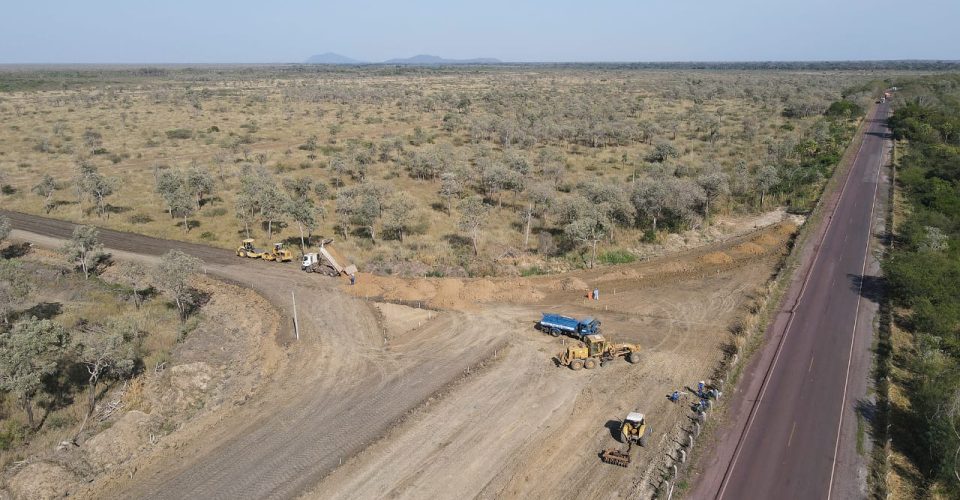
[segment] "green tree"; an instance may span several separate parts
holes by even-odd
[[[9,236],[12,230],[12,226],[8,217],[0,215],[0,243],[6,240]]]
[[[162,256],[159,264],[154,271],[154,281],[158,289],[174,302],[178,310],[181,321],[185,321],[188,313],[194,304],[194,297],[189,282],[198,271],[202,270],[203,262],[199,259],[177,250],[171,250]]]
[[[29,294],[32,288],[32,285],[20,262],[16,260],[0,260],[0,318],[5,326],[9,324],[9,316],[14,310]]]
[[[384,210],[383,223],[383,228],[384,232],[391,232],[397,235],[398,240],[402,243],[405,233],[409,232],[418,216],[416,199],[412,195],[402,190],[389,199]]]
[[[305,228],[311,235],[313,230],[317,227],[317,209],[311,200],[306,197],[291,197],[288,202],[287,210],[287,214],[297,223],[300,234],[301,246],[301,252],[305,253],[305,236],[304,232]]]
[[[44,378],[55,372],[68,344],[69,337],[64,327],[50,320],[38,320],[35,316],[15,324],[10,332],[0,335],[0,389],[8,392],[16,397],[21,407],[26,412],[29,427],[35,430],[36,424],[33,409],[33,399],[42,387]]]
[[[780,183],[780,175],[777,167],[770,165],[765,165],[759,169],[755,175],[755,182],[756,189],[759,193],[760,197],[759,202],[761,209],[764,205],[764,201],[765,197],[770,191],[772,189]]]
[[[596,262],[597,246],[609,233],[612,227],[612,222],[607,213],[607,207],[584,200],[581,204],[580,213],[563,228],[565,236],[578,243],[589,245],[591,249],[591,257],[588,267],[593,268]]]
[[[44,198],[44,204],[45,212],[49,214],[49,213],[56,205],[52,198],[57,188],[57,184],[53,177],[48,174],[44,174],[42,180],[31,189],[34,193]]]
[[[705,201],[704,205],[705,215],[705,219],[709,222],[711,213],[711,206],[717,200],[730,194],[729,176],[718,168],[713,171],[700,175],[696,181],[703,190],[705,194]]]
[[[70,239],[62,246],[60,250],[67,260],[83,272],[85,279],[93,272],[97,265],[104,256],[103,247],[98,238],[99,234],[98,230],[92,226],[78,226],[74,230]]]
[[[204,169],[196,165],[192,165],[187,171],[184,184],[186,189],[196,202],[196,209],[200,210],[203,204],[205,197],[213,194],[215,187],[215,182],[211,175]]]
[[[460,214],[458,225],[459,229],[469,234],[473,245],[474,255],[479,255],[479,243],[482,231],[488,221],[490,208],[483,201],[482,197],[478,196],[472,196],[462,200],[458,205],[458,210]]]
[[[73,348],[77,362],[87,370],[87,382],[88,410],[77,436],[83,431],[90,416],[92,416],[96,408],[97,386],[102,379],[111,376],[119,378],[128,376],[132,374],[140,357],[140,344],[142,335],[134,319],[128,318],[115,318],[99,325],[91,325],[81,328],[75,333]]]

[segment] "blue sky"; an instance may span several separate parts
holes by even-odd
[[[483,0],[478,2],[438,1],[324,1],[84,0],[12,0],[0,9],[0,63],[109,63],[300,62],[313,54],[331,51],[368,62],[425,53],[451,58],[494,57],[507,61],[655,61],[917,59],[960,59],[960,0],[918,0],[897,2],[886,0],[733,0],[708,2],[704,0],[566,1]]]

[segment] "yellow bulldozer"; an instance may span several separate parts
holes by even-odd
[[[293,260],[293,253],[288,249],[283,246],[283,243],[275,243],[272,250],[267,251],[262,254],[262,259],[269,261],[282,262],[289,262]]]
[[[644,414],[637,412],[630,412],[623,420],[621,424],[621,441],[627,444],[626,450],[610,449],[604,450],[601,454],[601,460],[606,463],[627,467],[631,461],[630,452],[633,444],[637,444],[643,447],[647,445],[647,437],[649,433],[647,427]]]
[[[241,243],[236,252],[237,256],[241,257],[256,258],[262,258],[265,252],[264,250],[258,249],[254,246],[254,239],[249,238],[241,241]]]
[[[583,341],[576,345],[570,346],[564,351],[557,355],[556,359],[560,365],[569,367],[574,370],[579,370],[583,368],[591,369],[620,357],[624,358],[629,362],[634,364],[640,361],[640,346],[636,344],[628,344],[610,343],[600,333],[583,336]]]

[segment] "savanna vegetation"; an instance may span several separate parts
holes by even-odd
[[[895,451],[906,456],[912,466],[894,470],[902,477],[914,479],[917,497],[960,498],[960,128],[960,75],[947,75],[902,82],[902,101],[890,121],[893,132],[905,151],[900,157],[897,166],[899,189],[903,195],[905,218],[897,227],[893,248],[883,266],[895,312],[896,327],[909,335],[906,341],[894,342],[891,408],[892,438]]]
[[[499,257],[521,255],[529,269],[549,270],[625,261],[670,233],[707,228],[719,218],[764,212],[780,205],[802,213],[814,204],[875,88],[863,71],[742,68],[661,70],[629,65],[429,68],[373,67],[323,68],[303,66],[247,68],[234,67],[19,71],[0,72],[0,116],[5,124],[0,132],[0,200],[4,207],[113,228],[233,248],[240,237],[287,241],[293,247],[307,246],[318,237],[336,237],[341,248],[369,270],[424,275],[477,275],[530,271],[493,264]],[[33,85],[43,75],[64,85]]]
[[[101,429],[119,404],[103,401],[116,385],[129,383],[139,388],[138,374],[161,371],[170,359],[172,348],[198,324],[196,312],[204,296],[188,284],[199,263],[193,258],[172,250],[155,266],[130,263],[112,263],[98,242],[96,229],[81,225],[59,253],[31,251],[28,245],[0,243],[0,358],[0,467],[57,445],[57,440],[75,441]],[[99,275],[110,265],[110,279]],[[0,216],[0,228],[9,226],[7,220]]]

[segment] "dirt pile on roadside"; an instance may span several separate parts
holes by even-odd
[[[402,278],[359,273],[355,286],[345,285],[347,291],[353,295],[366,298],[377,298],[387,302],[414,304],[434,308],[458,310],[474,310],[479,304],[497,302],[528,303],[540,300],[542,296],[529,281],[518,279],[501,279],[419,278]]]
[[[21,470],[9,481],[7,485],[14,498],[31,499],[47,499],[62,498],[70,495],[79,485],[79,480],[75,474],[58,465],[46,462],[36,462],[25,467]]]
[[[701,256],[701,261],[707,264],[711,264],[715,265],[720,264],[726,264],[732,262],[733,260],[729,255],[723,252],[712,252]]]

